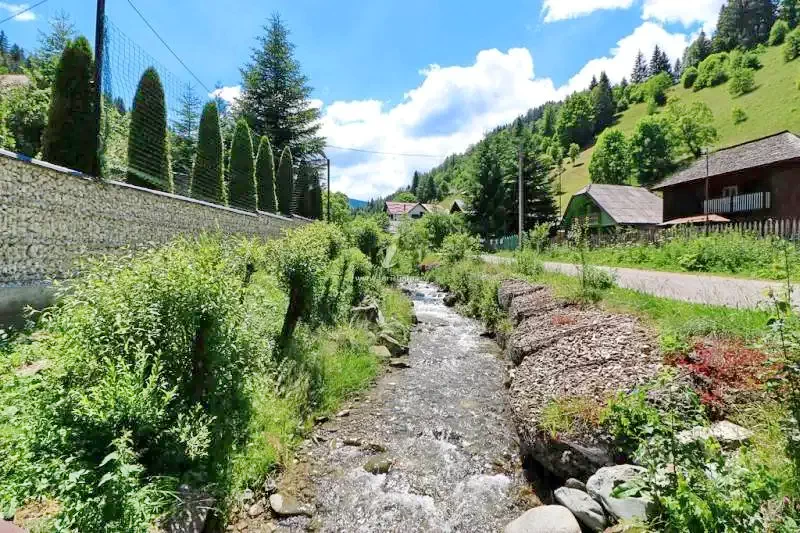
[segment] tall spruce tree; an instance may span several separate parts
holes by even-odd
[[[287,147],[283,149],[279,162],[276,181],[278,206],[280,213],[289,216],[292,210],[292,199],[294,187],[294,183],[292,154],[289,148]]]
[[[172,128],[173,136],[171,144],[171,155],[176,192],[183,195],[188,194],[191,181],[191,174],[197,146],[197,139],[201,101],[191,86],[187,84],[180,96],[180,105]]]
[[[39,29],[38,36],[39,46],[31,61],[47,82],[52,82],[55,78],[56,70],[59,59],[63,52],[76,35],[75,25],[66,11],[60,9],[49,21],[49,30],[47,34]]]
[[[683,66],[680,58],[677,58],[674,65],[672,73],[674,82],[677,83],[681,76],[683,71]]]
[[[274,158],[271,146],[268,137],[262,136],[259,144],[258,153],[256,161],[256,179],[258,186],[258,209],[265,212],[274,213],[278,211],[278,204],[276,194],[275,171]]]
[[[650,62],[648,72],[650,76],[654,76],[660,74],[661,72],[665,72],[671,75],[671,63],[669,57],[661,49],[658,45],[656,45]]]
[[[684,53],[683,62],[683,68],[695,67],[712,53],[712,44],[702,29],[699,35],[692,44],[688,47]]]
[[[416,195],[419,184],[420,179],[420,175],[418,171],[414,171],[412,179],[411,187],[410,192],[411,192]]]
[[[42,156],[47,161],[89,174],[98,174],[97,146],[97,138],[95,132],[94,93],[93,83],[94,63],[89,42],[85,37],[80,37],[68,44],[62,55],[56,69],[47,122],[42,141]]]
[[[773,0],[732,0],[722,6],[718,20],[717,27],[712,44],[715,52],[729,51],[739,47],[749,49],[759,44],[767,42],[770,31],[777,17],[777,7]]]
[[[249,210],[256,210],[258,204],[254,160],[253,145],[249,127],[243,118],[237,121],[231,152],[229,170],[230,181],[229,188],[229,202],[232,207]]]
[[[779,15],[781,19],[785,20],[791,29],[795,28],[800,20],[800,9],[798,5],[798,0],[780,0],[779,9]]]
[[[526,231],[538,224],[554,222],[557,217],[557,212],[550,175],[550,169],[546,164],[534,137],[530,137],[523,145],[523,173],[525,214],[524,221]],[[599,83],[602,84],[602,75]]]
[[[469,216],[471,224],[475,232],[486,238],[490,238],[506,234],[507,218],[511,218],[511,213],[507,212],[507,195],[506,184],[513,180],[513,167],[498,148],[496,139],[492,138],[478,144],[476,151],[475,173],[477,178],[471,196],[471,208]]]
[[[310,99],[312,90],[294,54],[294,46],[289,40],[289,32],[278,14],[274,14],[264,29],[266,34],[258,38],[258,47],[253,50],[250,63],[242,69],[243,91],[239,103],[240,110],[257,136],[268,136],[276,150],[290,149],[294,158],[299,161],[312,159],[323,154],[325,139],[319,136],[320,122],[320,110],[311,105]]]
[[[167,114],[164,90],[158,72],[150,66],[143,74],[138,85],[131,111],[128,151],[128,165],[127,182],[134,185],[169,192],[174,191],[167,126]]]
[[[592,91],[592,103],[594,108],[595,124],[595,133],[601,132],[606,128],[612,125],[616,108],[610,81],[605,71],[602,71],[598,84]]]
[[[227,193],[224,179],[223,152],[223,143],[220,125],[218,109],[214,101],[210,101],[204,106],[200,119],[198,133],[197,151],[192,173],[192,180],[190,186],[191,197],[223,205],[227,205]]]
[[[641,50],[639,50],[636,57],[633,69],[631,75],[631,83],[636,84],[643,83],[647,79],[648,75],[648,68],[645,57]]]
[[[594,89],[598,84],[598,82],[597,77],[593,75],[589,85],[589,89],[590,91]]]
[[[9,45],[8,38],[4,31],[0,30],[0,56],[4,57],[8,54],[9,50]]]

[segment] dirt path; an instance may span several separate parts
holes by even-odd
[[[783,288],[780,283],[774,282],[705,275],[686,274],[611,267],[597,267],[615,273],[618,286],[657,296],[689,302],[738,308],[755,308],[767,305],[767,291],[772,288],[779,291]],[[547,270],[574,276],[578,275],[578,268],[575,264],[545,262],[544,266]],[[482,258],[489,263],[513,263],[513,258],[485,255]],[[796,305],[800,305],[800,292],[796,292],[793,299]]]
[[[305,450],[310,491],[314,493],[314,518],[296,517],[279,522],[290,531],[304,531],[308,527],[327,532],[497,532],[527,508],[517,441],[505,400],[505,366],[497,345],[481,337],[481,326],[445,307],[436,288],[422,284],[412,286],[415,307],[420,323],[413,332],[410,349],[410,368],[396,369],[383,376],[367,398],[316,430],[314,440]]]

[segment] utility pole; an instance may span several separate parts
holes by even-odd
[[[100,157],[103,151],[101,135],[102,105],[102,78],[104,63],[105,21],[105,0],[97,0],[96,19],[95,52],[95,62],[94,83],[95,97],[94,101],[95,111],[95,136],[97,143],[97,153],[95,159],[95,174],[97,178],[102,178],[102,170],[100,162]]]
[[[518,198],[519,202],[518,215],[518,248],[522,250],[524,230],[524,199],[523,176],[523,146],[520,144],[518,155]]]
[[[331,220],[331,200],[330,177],[330,159],[326,157],[327,167],[327,221],[330,222]]]

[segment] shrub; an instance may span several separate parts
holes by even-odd
[[[550,231],[551,225],[546,223],[542,223],[536,225],[526,233],[523,243],[523,248],[530,248],[539,253],[545,250],[550,245]]]
[[[280,338],[282,349],[286,347],[300,319],[311,319],[318,282],[330,262],[337,257],[345,242],[344,237],[339,229],[329,224],[316,223],[304,226],[291,232],[283,239],[270,244],[276,248],[271,255],[276,258],[276,268],[279,280],[289,297],[289,301]]]
[[[710,55],[699,64],[698,69],[698,75],[693,86],[695,90],[700,90],[704,88],[711,87],[724,83],[728,78],[727,70],[728,58],[728,54],[724,52]]]
[[[19,387],[13,420],[16,432],[0,434],[3,457],[0,461],[0,508],[5,510],[33,496],[50,495],[62,504],[64,529],[82,531],[147,531],[152,519],[170,508],[179,480],[189,480],[195,487],[222,486],[231,470],[228,457],[247,416],[242,377],[265,354],[250,350],[240,330],[244,317],[241,308],[246,265],[217,240],[205,238],[196,243],[184,241],[134,257],[93,261],[83,277],[73,281],[58,306],[42,315],[38,340],[18,347],[22,360],[48,361],[48,371]]]
[[[773,25],[770,32],[768,43],[771,46],[775,46],[783,44],[786,38],[790,31],[790,28],[788,24],[785,20],[779,19]]]
[[[216,102],[212,101],[204,105],[199,124],[197,149],[190,187],[191,197],[219,204],[227,204],[227,189],[224,178],[223,159],[223,142]]]
[[[127,182],[139,186],[169,192],[174,192],[168,136],[167,113],[164,90],[158,72],[151,66],[143,74],[138,85],[131,110],[130,129],[128,147],[128,167]]]
[[[748,117],[745,111],[740,107],[737,106],[732,109],[732,115],[734,124],[739,124],[746,121]]]
[[[647,116],[651,116],[657,113],[658,109],[658,104],[655,99],[651,98],[648,98],[646,102],[647,106]]]
[[[463,233],[446,236],[442,245],[442,256],[445,262],[449,264],[454,264],[464,260],[472,258],[477,255],[480,249],[480,243],[476,237]]]
[[[279,163],[276,180],[278,208],[281,214],[288,216],[291,215],[292,203],[292,198],[294,187],[294,173],[292,159],[292,154],[287,146],[282,152]]]
[[[653,100],[659,106],[663,106],[667,102],[666,92],[673,84],[673,79],[667,72],[662,72],[657,75],[653,76],[646,81],[643,85],[644,96],[645,100]]]
[[[630,105],[628,100],[624,97],[622,97],[617,103],[616,107],[616,111],[620,113],[625,111],[629,109]]]
[[[689,88],[693,87],[697,79],[699,72],[697,68],[692,66],[685,69],[682,78],[683,88]]]
[[[732,96],[739,96],[752,91],[755,87],[754,72],[751,68],[739,67],[732,70],[729,85],[729,91]]]
[[[230,180],[229,190],[230,206],[254,211],[257,207],[255,173],[252,138],[247,123],[243,118],[237,122],[231,149],[229,168]]]
[[[792,61],[800,55],[800,28],[797,28],[789,33],[786,38],[783,50],[783,57],[785,62]]]
[[[85,37],[79,37],[64,49],[56,70],[46,127],[42,139],[42,158],[47,161],[89,174],[97,174],[97,140],[94,109],[94,92],[93,87],[94,63],[90,46]]]
[[[429,244],[433,250],[438,250],[442,245],[446,237],[453,234],[463,232],[467,229],[463,216],[459,215],[451,215],[443,213],[431,213],[424,216],[420,221],[424,229],[427,231]]]
[[[364,297],[364,279],[371,273],[371,265],[366,256],[357,249],[350,248],[345,250],[327,267],[316,291],[318,302],[315,306],[320,320],[327,324],[334,324],[347,318],[350,308],[361,303]]]
[[[375,217],[363,215],[357,217],[346,226],[346,233],[351,244],[359,249],[370,261],[374,265],[378,265],[380,261],[380,252],[385,248],[387,241],[385,234]]]
[[[741,66],[745,68],[749,68],[755,70],[759,70],[763,66],[759,58],[757,53],[754,51],[746,51],[742,56],[741,62]]]
[[[542,274],[544,270],[542,262],[539,257],[538,253],[529,248],[527,248],[520,251],[515,254],[516,265],[516,270],[525,276],[536,277]]]
[[[631,172],[631,163],[628,142],[623,133],[615,129],[607,129],[598,138],[589,166],[589,173],[593,183],[623,184],[629,179]]]
[[[275,172],[273,152],[269,140],[266,136],[262,136],[259,145],[255,170],[258,189],[258,209],[265,212],[274,213],[278,210],[278,204],[276,194]]]

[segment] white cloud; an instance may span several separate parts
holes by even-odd
[[[473,65],[442,67],[435,64],[420,72],[425,77],[419,86],[405,94],[402,103],[388,108],[384,102],[374,100],[335,102],[326,107],[323,115],[321,132],[331,145],[372,151],[426,155],[449,154],[461,151],[481,139],[485,132],[498,125],[509,122],[532,107],[560,97],[550,79],[534,79],[533,60],[528,50],[517,48],[504,53],[496,49],[480,51]],[[332,162],[332,187],[355,198],[366,199],[391,192],[406,183],[414,170],[426,170],[439,163],[441,159],[425,157],[411,157],[371,154],[328,149]]]
[[[652,22],[645,22],[631,34],[621,39],[615,48],[611,50],[611,55],[590,60],[577,74],[570,79],[566,86],[567,93],[583,89],[588,86],[592,77],[597,75],[604,70],[614,84],[621,81],[624,76],[629,78],[637,54],[641,49],[648,61],[656,44],[673,60],[682,56],[685,49],[689,43],[689,37],[684,34],[673,34],[668,32],[661,26]]]
[[[585,16],[595,11],[601,10],[620,9],[628,9],[634,4],[635,0],[544,0],[542,10],[545,22],[552,22]]]
[[[646,20],[654,20],[667,23],[678,22],[688,27],[696,23],[701,23],[706,32],[710,33],[714,30],[720,10],[726,0],[645,0],[643,7],[642,18]]]
[[[0,9],[7,11],[9,15],[17,13],[30,7],[29,4],[15,4],[0,2]],[[36,20],[37,16],[32,10],[20,14],[14,17],[14,20],[24,22]]]
[[[209,94],[209,98],[220,98],[232,106],[241,95],[242,89],[241,85],[237,85],[235,86],[227,86],[216,89]]]

